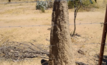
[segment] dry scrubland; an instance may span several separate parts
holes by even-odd
[[[22,3],[20,4],[0,4],[0,47],[4,46],[3,45],[7,46],[9,45],[13,45],[13,46],[17,44],[23,43],[24,44],[28,44],[32,43],[36,48],[36,45],[40,44],[44,46],[49,45],[50,33],[50,27],[52,26],[37,26],[31,27],[31,25],[50,25],[51,23],[51,17],[52,9],[47,9],[45,13],[40,12],[42,11],[36,10],[35,11],[35,7],[36,3]],[[81,25],[77,25],[77,29],[76,33],[80,35],[81,36],[76,36],[71,38],[73,45],[75,53],[74,52],[75,58],[75,60],[79,62],[83,62],[89,65],[95,65],[98,61],[97,55],[99,54],[100,44],[102,35],[102,31],[103,25],[101,24],[83,24]],[[90,11],[79,12],[77,18],[77,23],[103,23],[104,21],[105,11],[105,7],[103,3],[102,5],[102,0],[98,0],[99,4],[98,3],[99,7],[98,9],[93,9],[95,8],[90,9]],[[27,58],[23,60],[17,60],[17,61],[9,59],[0,58],[0,65],[40,65],[40,62],[41,58]],[[73,14],[73,9],[70,9],[69,12],[69,20],[70,24],[73,24],[73,18],[74,12]],[[73,25],[70,25],[70,31],[72,34],[73,30]],[[24,26],[22,27],[6,27],[8,26]],[[105,56],[107,53],[107,48],[105,48]],[[48,47],[47,50],[48,52]],[[2,56],[1,54],[0,57]]]

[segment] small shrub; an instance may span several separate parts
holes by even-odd
[[[89,0],[91,1],[87,0],[83,0],[85,1],[82,1],[82,4],[84,8],[99,8],[98,4],[94,2],[96,1],[94,0]]]
[[[68,8],[70,9],[74,7],[74,2],[72,1],[68,1]]]
[[[48,7],[48,5],[47,1],[37,1],[36,8],[36,9],[41,10],[41,8],[44,8],[45,11]]]
[[[44,7],[41,7],[41,12],[43,12],[44,14],[45,10]]]
[[[74,5],[77,6],[79,5],[80,0],[74,0],[76,1],[71,0],[69,1],[68,2],[68,8],[70,9],[74,7]],[[75,1],[75,5],[74,3]]]
[[[95,3],[88,1],[90,0],[84,0],[83,2],[82,0],[82,5],[85,5],[83,6],[88,7],[92,5],[93,4]]]
[[[48,8],[52,8],[53,6],[53,2],[52,1],[48,1]]]
[[[75,0],[75,4],[74,3],[74,1],[68,1],[68,8],[70,9],[74,7],[74,5],[77,6],[77,7],[81,5],[82,10],[83,9],[92,8],[98,8],[98,5],[96,5],[94,0],[81,0],[81,3],[80,0]]]

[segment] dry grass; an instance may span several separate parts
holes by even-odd
[[[41,59],[39,58],[34,58],[32,59],[26,59],[18,61],[14,61],[10,59],[6,60],[7,59],[0,59],[0,65],[41,65],[40,62]]]
[[[12,4],[0,5],[0,26],[24,26],[26,27],[21,27],[5,28],[0,28],[0,46],[6,43],[15,41],[16,42],[30,42],[34,44],[38,44],[49,45],[50,42],[48,41],[46,41],[50,39],[50,31],[46,29],[50,28],[50,26],[42,26],[32,27],[28,27],[25,26],[31,25],[50,25],[51,23],[51,21],[52,9],[46,10],[46,12],[45,13],[41,13],[41,11],[37,10],[35,10],[35,7],[36,3],[24,3],[22,4]],[[80,37],[78,37],[72,38],[72,42],[76,44],[78,44],[73,46],[77,48],[75,49],[81,48],[85,48],[91,50],[89,49],[93,50],[92,49],[96,50],[97,54],[99,51],[99,44],[97,45],[90,45],[92,44],[85,45],[79,44],[81,43],[85,43],[83,44],[90,43],[100,43],[101,39],[102,28],[101,25],[77,25],[77,31],[75,32],[80,33],[78,34],[82,36]],[[104,21],[104,19],[105,9],[99,9],[101,8],[93,10],[90,12],[79,12],[77,18],[77,23],[91,23],[89,22],[95,23],[99,23]],[[35,58],[31,59],[27,59],[20,61],[14,62],[13,60],[9,59],[0,59],[0,65],[40,65],[40,58]],[[70,23],[73,24],[73,14],[74,16],[73,10],[69,10],[69,19]],[[75,58],[78,60],[82,61],[87,60],[87,58],[83,58],[82,60],[79,58]],[[70,27],[70,31],[71,33],[73,29],[73,25],[72,25]],[[78,57],[80,55],[76,54],[74,54]],[[99,0],[97,1],[101,1],[103,0]],[[15,44],[10,43],[13,45]],[[89,61],[90,63],[92,62],[90,61]],[[87,57],[89,57],[88,55]],[[34,42],[35,41],[37,42]]]

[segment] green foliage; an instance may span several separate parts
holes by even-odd
[[[41,7],[41,12],[43,12],[44,14],[45,10],[44,7]]]
[[[36,6],[37,11],[38,10],[42,10],[40,11],[45,12],[46,9],[54,7],[53,6],[53,2],[49,1],[37,1]]]
[[[47,1],[37,1],[36,8],[36,9],[41,10],[41,8],[45,10],[48,8],[48,4]]]
[[[97,2],[96,4],[94,0],[92,0],[92,3],[89,2],[91,1],[85,0],[83,2],[83,8],[89,8],[87,9],[94,8],[99,8],[99,5],[98,7]]]
[[[89,6],[91,4],[89,0],[85,0],[83,1],[82,2],[84,6]]]
[[[74,2],[72,1],[68,1],[68,8],[70,9],[74,7]]]
[[[82,2],[83,6],[86,7],[92,7],[93,4],[95,4],[92,0],[92,4],[89,0],[85,0],[83,1]]]
[[[91,1],[93,2],[91,2],[88,0],[81,0],[81,3],[79,2],[80,0],[76,0],[75,2],[75,6],[78,6],[76,7],[80,6],[80,3],[82,8],[82,9],[87,8],[98,8],[98,6],[96,5],[94,0]],[[74,7],[74,1],[68,1],[68,8],[70,9]]]
[[[78,6],[79,2],[80,2],[80,0],[75,0],[75,1],[71,0],[68,1],[68,7],[70,9],[74,7],[74,5],[76,6]],[[74,4],[75,3],[75,4]]]

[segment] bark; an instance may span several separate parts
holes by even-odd
[[[97,3],[97,0],[94,1]]]
[[[72,45],[71,41],[69,29],[69,24],[68,26],[69,22],[69,19],[68,14],[69,16],[68,11],[67,0],[57,0],[59,1],[54,1],[54,4],[52,16],[52,25],[53,25],[51,29],[50,37],[50,41],[51,49],[50,47],[49,65],[76,65],[74,64],[73,53]]]
[[[8,0],[8,2],[11,2],[11,0]]]

